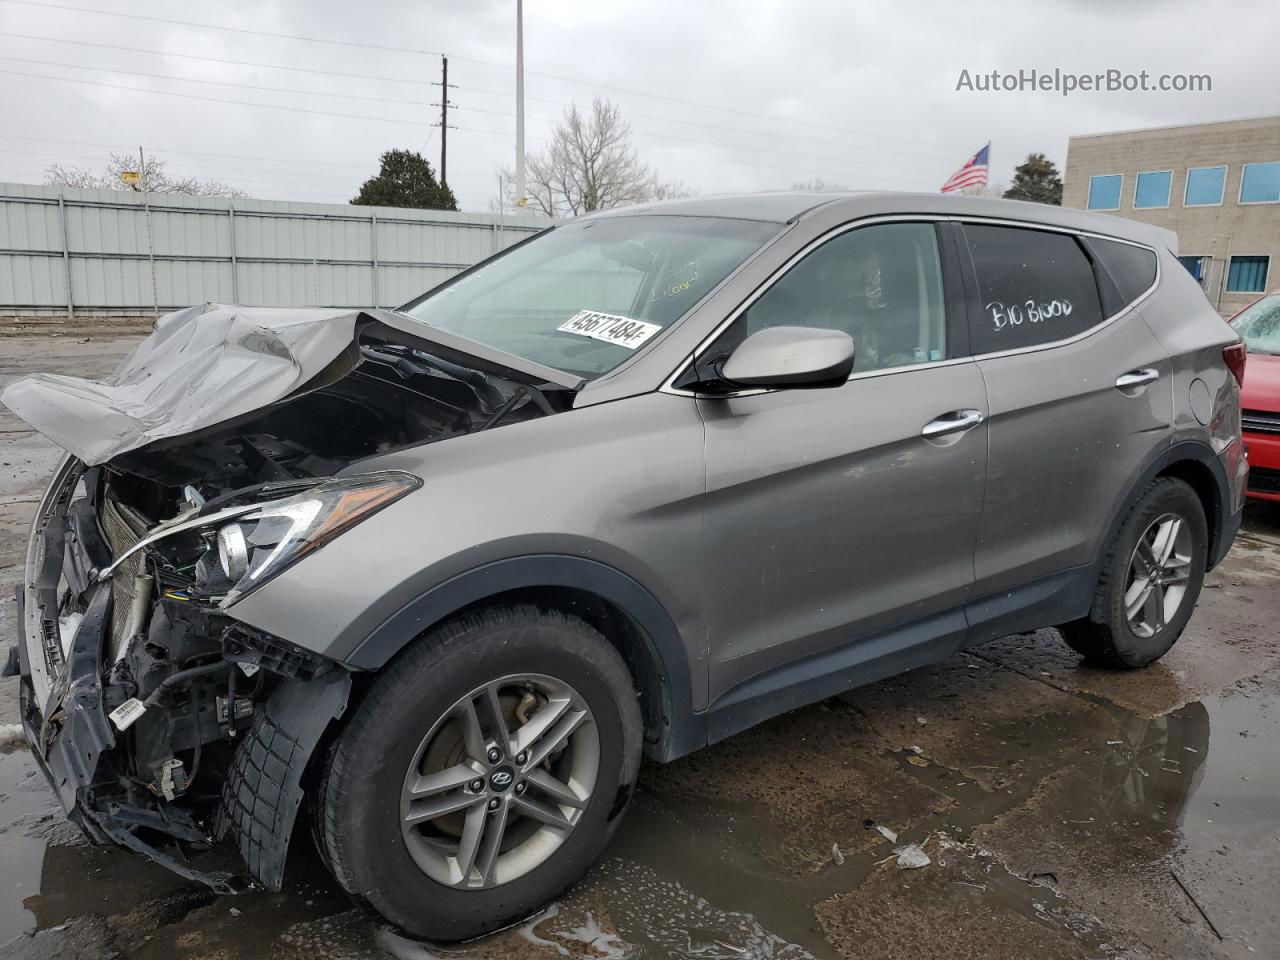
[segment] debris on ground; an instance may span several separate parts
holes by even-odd
[[[0,725],[0,748],[26,745],[21,724],[15,723],[4,723]]]
[[[875,829],[881,834],[891,843],[896,843],[898,836],[897,832],[882,825],[876,824]]]
[[[909,844],[895,850],[897,857],[897,869],[918,869],[929,865],[932,861],[919,844]]]
[[[1171,870],[1170,874],[1178,886],[1196,908],[1214,935],[1220,942],[1224,939],[1223,935],[1210,917],[1205,908],[1176,871]]]
[[[844,865],[845,859],[837,843],[833,841],[831,853],[831,859],[836,866]]]

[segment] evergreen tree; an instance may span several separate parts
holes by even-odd
[[[1006,199],[1014,199],[1060,206],[1062,202],[1063,182],[1055,164],[1042,153],[1030,153],[1023,164],[1016,168],[1012,186],[1002,195]]]
[[[459,208],[450,188],[438,184],[430,163],[417,152],[393,149],[383,153],[380,159],[380,169],[377,175],[365,181],[356,197],[349,202],[359,205],[449,210],[455,211]]]

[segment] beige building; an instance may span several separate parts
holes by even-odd
[[[1230,316],[1265,290],[1280,290],[1280,116],[1254,119],[1071,137],[1064,180],[1063,206],[1107,212],[1169,228],[1178,234],[1181,261],[1200,282],[1208,297],[1224,316]]]

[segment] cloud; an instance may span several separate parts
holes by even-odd
[[[665,176],[705,192],[774,188],[817,177],[868,187],[932,190],[975,149],[992,140],[993,180],[1007,180],[1026,153],[1040,150],[1062,165],[1070,134],[1273,113],[1280,72],[1272,41],[1280,32],[1280,6],[1255,0],[1212,9],[1189,2],[1066,0],[1033,4],[1011,0],[875,2],[720,2],[539,0],[525,5],[528,148],[537,150],[567,103],[600,93],[621,104],[645,159]],[[514,154],[514,0],[470,2],[390,0],[362,5],[321,0],[304,5],[230,0],[213,8],[66,0],[74,5],[401,49],[381,50],[0,3],[0,66],[7,95],[0,99],[0,179],[36,181],[48,161],[92,166],[108,149],[146,147],[166,157],[173,172],[216,177],[262,197],[346,201],[389,146],[423,149],[437,163],[438,52],[449,53],[451,82],[450,181],[466,209],[484,209],[497,190],[496,169]],[[1033,69],[1086,73],[1107,70],[1211,74],[1212,93],[980,93],[955,90],[961,72]],[[121,70],[247,85],[234,87],[134,77]],[[64,42],[70,40],[165,51],[166,56]],[[291,110],[213,102],[220,99],[283,106]],[[1231,43],[1208,43],[1208,35],[1226,33]],[[40,74],[114,86],[15,75]],[[24,39],[15,34],[42,35],[61,42]]]

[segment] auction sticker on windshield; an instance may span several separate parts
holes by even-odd
[[[567,332],[589,337],[634,350],[663,328],[659,325],[620,316],[588,310],[581,310],[556,329],[562,332]]]

